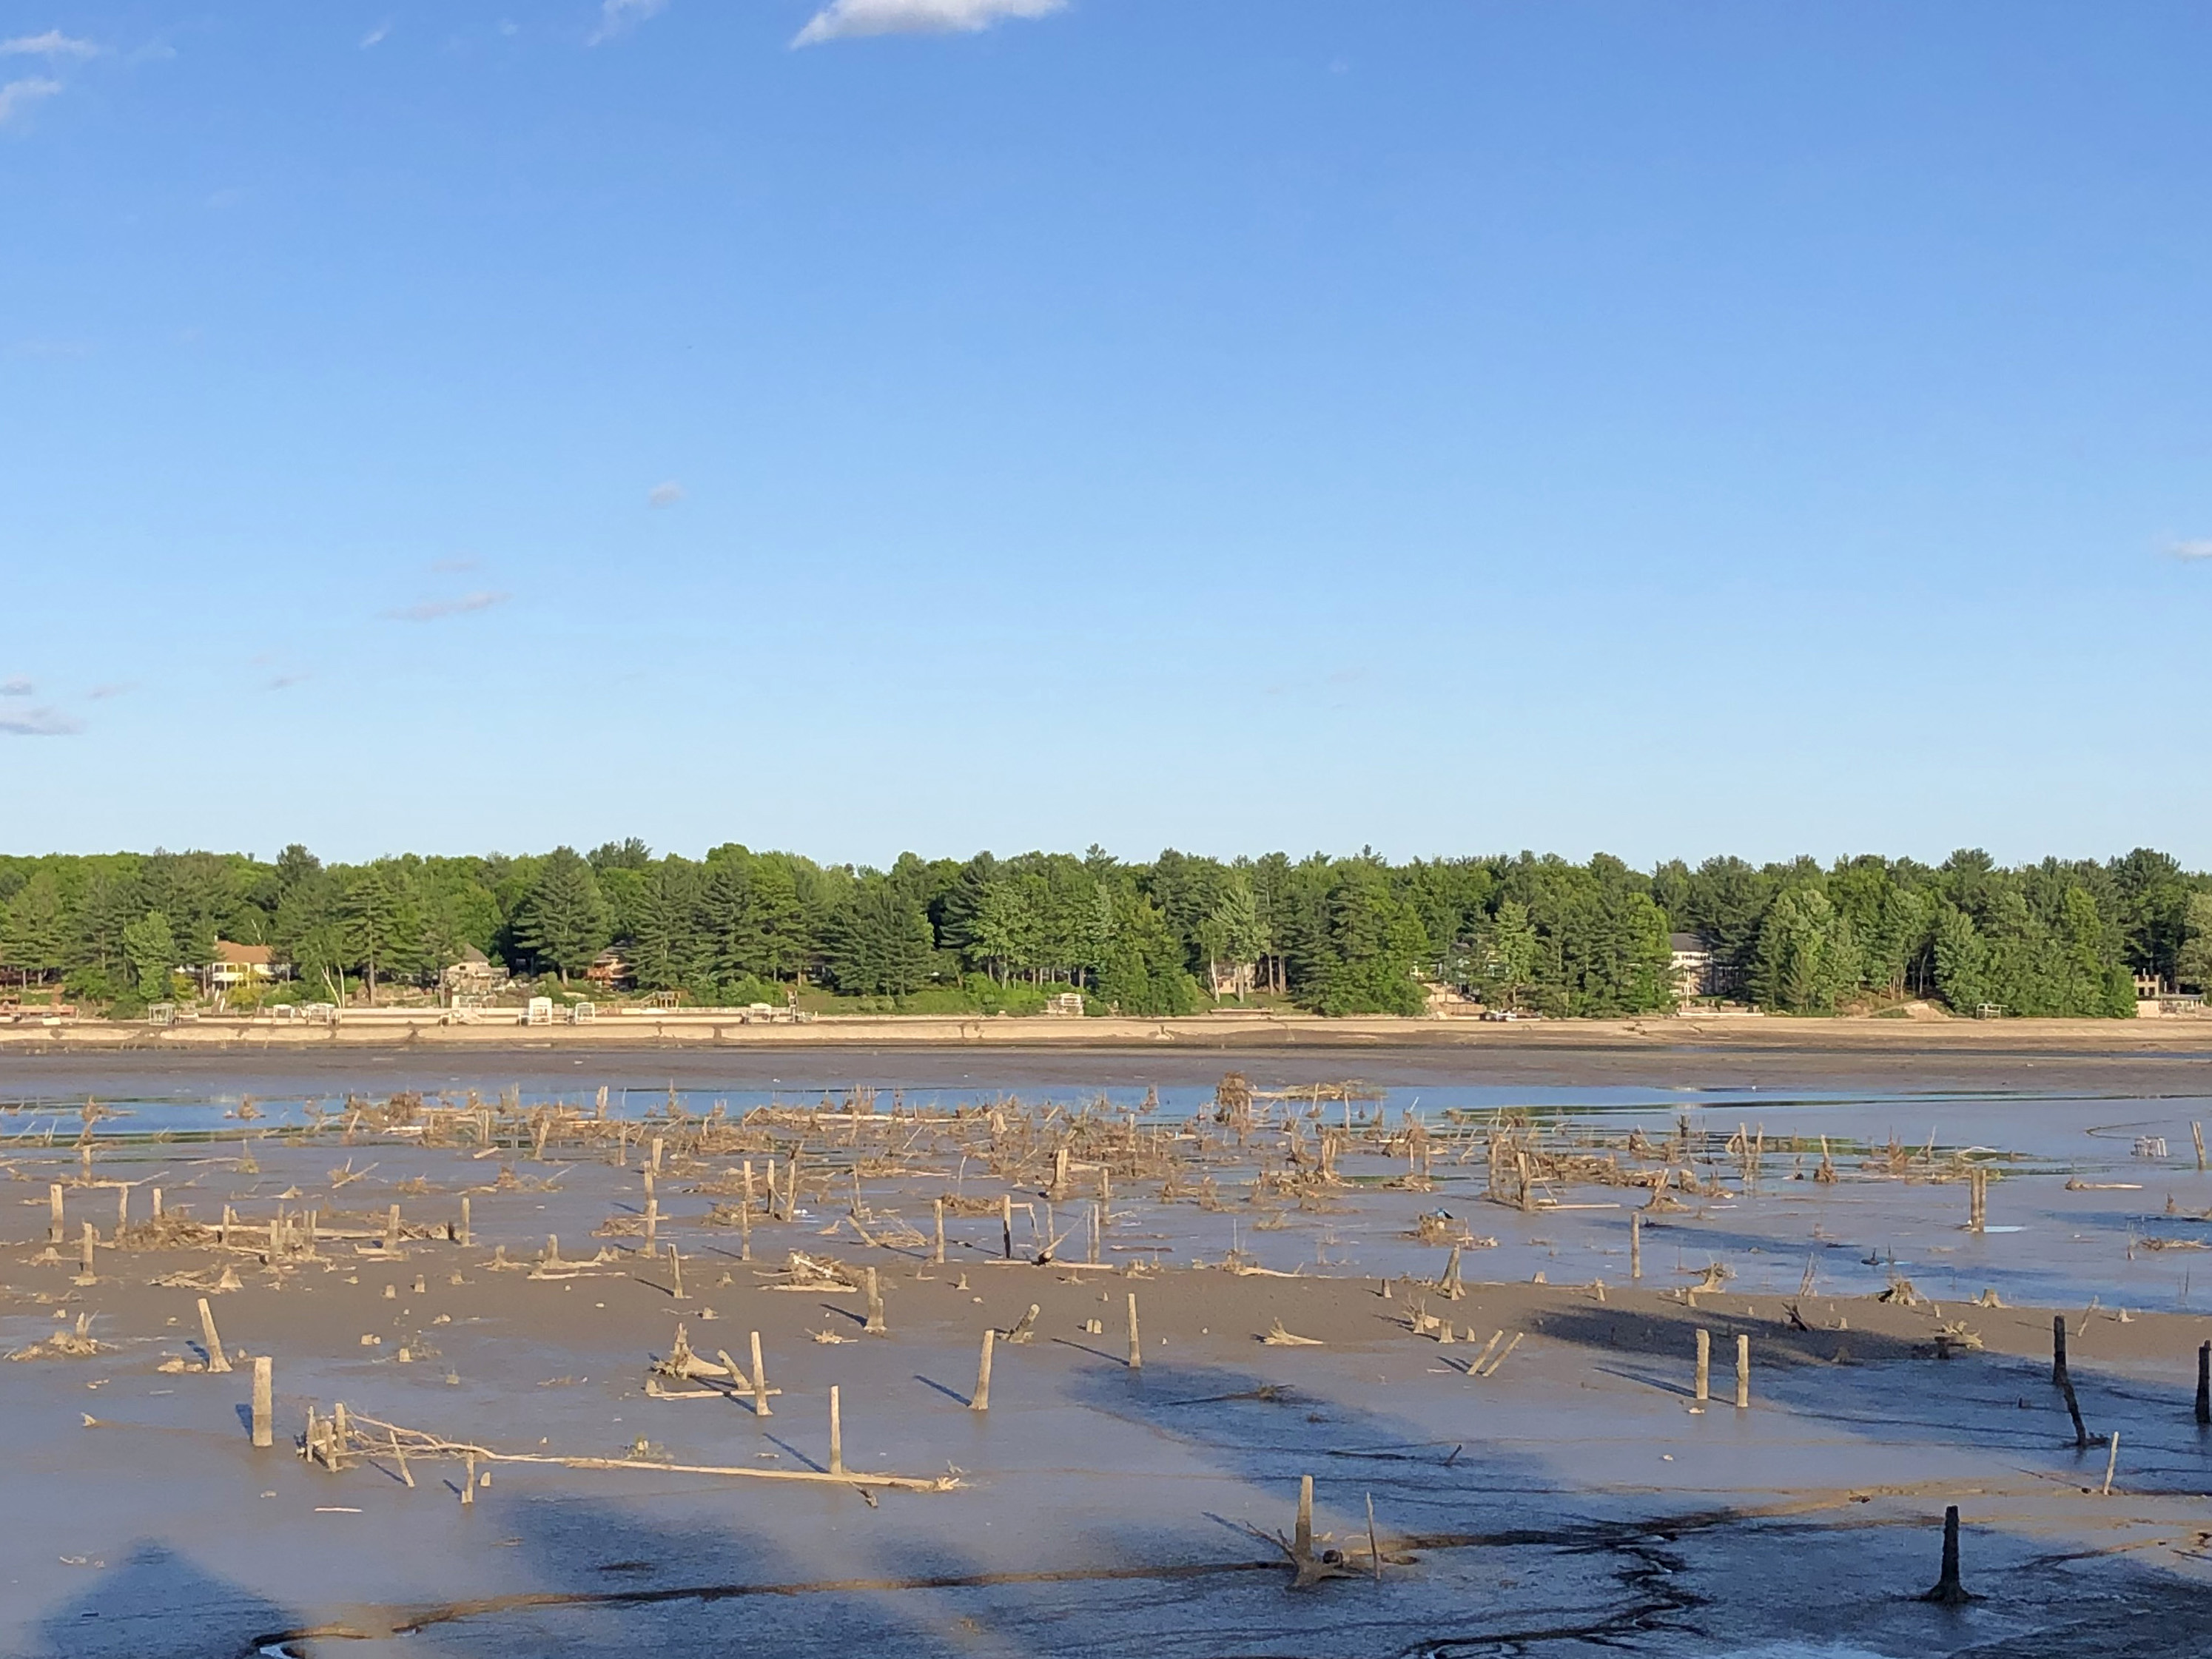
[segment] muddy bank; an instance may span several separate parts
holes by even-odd
[[[2119,1218],[2153,1209],[2119,1140],[2088,1177],[1990,1148],[1992,1231],[1971,1233],[1953,1149],[1887,1151],[1834,1108],[1832,1183],[1773,1141],[1757,1166],[1711,1136],[1566,1120],[1518,1139],[1559,1176],[1526,1195],[1481,1151],[1495,1126],[1437,1121],[1429,1144],[1361,1101],[1320,1167],[1313,1108],[1263,1103],[1246,1126],[1101,1112],[1073,1129],[1063,1108],[801,1110],[601,1121],[589,1098],[555,1109],[428,1098],[273,1133],[210,1107],[210,1132],[12,1145],[0,1234],[0,1417],[10,1507],[40,1519],[0,1539],[0,1650],[30,1654],[614,1654],[647,1646],[967,1654],[1600,1654],[2175,1653],[2205,1614],[2203,1515],[2212,1464],[2193,1410],[2197,1353],[2212,1319],[2146,1309]],[[484,1463],[464,1506],[458,1459],[392,1456],[368,1430],[337,1469],[301,1455],[311,1409],[325,1425],[342,1401],[351,1416],[509,1457],[597,1461]],[[1303,1475],[1315,1478],[1316,1542],[1358,1571],[1298,1591],[1284,1552]],[[830,1389],[838,1389],[843,1468],[945,1488],[883,1491],[690,1471],[830,1472]],[[1968,1607],[1923,1605],[1948,1503],[1965,1510]],[[679,1334],[702,1365],[748,1370],[758,1333],[770,1408],[711,1370],[671,1376]],[[2212,1204],[2194,1169],[2168,1169],[2180,1237]],[[253,1357],[273,1362],[272,1445],[250,1437]],[[2089,1293],[2035,1304],[1984,1289],[2059,1273]],[[2051,1320],[2063,1316],[2081,1434],[2051,1376]],[[995,1333],[988,1410],[974,1409],[984,1331]],[[233,1370],[208,1371],[203,1295]],[[1735,1406],[1736,1338],[1749,1341],[1749,1404]],[[1707,1399],[1697,1399],[1698,1333],[1711,1354]],[[54,1185],[64,1194],[60,1245],[48,1244]],[[867,1331],[872,1268],[885,1329]]]

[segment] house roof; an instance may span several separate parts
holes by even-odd
[[[265,945],[244,945],[218,939],[215,946],[215,959],[217,963],[232,965],[268,967],[273,963],[273,948]]]
[[[1677,932],[1670,934],[1670,949],[1674,952],[1682,953],[1707,952],[1711,948],[1709,942],[1702,936],[1695,933]]]

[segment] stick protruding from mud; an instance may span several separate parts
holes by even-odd
[[[2199,1426],[2212,1425],[2212,1340],[2201,1344],[2197,1356],[2197,1378],[2194,1413],[2195,1421]]]
[[[1923,1601],[1945,1606],[1960,1606],[1977,1599],[1964,1589],[1960,1577],[1959,1538],[1960,1534],[1960,1512],[1957,1505],[1949,1505],[1945,1512],[1944,1534],[1939,1582],[1920,1597]]]
[[[769,1402],[769,1392],[766,1380],[760,1334],[756,1329],[750,1334],[751,1382],[756,1418],[765,1418],[772,1413]]]
[[[273,1446],[273,1361],[270,1356],[256,1356],[253,1361],[252,1401],[252,1443],[255,1448],[266,1449]]]
[[[1137,1297],[1133,1291],[1127,1294],[1127,1365],[1131,1370],[1141,1370],[1143,1360]]]
[[[1710,1399],[1711,1333],[1701,1327],[1695,1334],[1694,1400],[1701,1404]]]
[[[227,1373],[233,1368],[223,1349],[211,1309],[206,1297],[203,1297],[198,1299],[198,1308],[201,1321],[204,1344],[207,1352],[207,1369],[210,1373]]]
[[[996,1334],[995,1329],[987,1327],[982,1334],[976,1387],[970,1402],[970,1409],[978,1413],[987,1413],[989,1407],[989,1395]]]
[[[845,1473],[842,1453],[840,1389],[833,1384],[830,1389],[829,1405],[830,1424],[829,1473],[833,1476],[842,1477]]]

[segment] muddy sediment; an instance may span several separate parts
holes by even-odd
[[[1451,1105],[1434,1079],[1320,1091],[1301,1068],[1147,1086],[1094,1066],[1102,1097],[1018,1077],[713,1104],[683,1086],[653,1095],[419,1079],[412,1090],[239,1101],[299,1074],[139,1079],[138,1117],[69,1115],[63,1090],[22,1090],[11,1113],[0,1373],[12,1485],[0,1650],[32,1654],[612,1653],[658,1644],[825,1653],[854,1643],[914,1653],[1401,1654],[2178,1653],[2203,1616],[2212,1468],[2195,1408],[2199,1345],[2212,1338],[2190,1266],[2212,1237],[2186,1099],[1943,1098],[1951,1122],[1923,1130],[1929,1095],[1776,1101],[1764,1117],[1668,1100]],[[1965,1607],[1927,1605],[1948,1504],[1965,1517]],[[1292,1588],[1299,1478],[1314,1480],[1316,1583]],[[270,1447],[252,1444],[254,1359],[273,1371]],[[2054,1319],[2061,1318],[2080,1430],[2051,1375]],[[973,1409],[984,1331],[995,1334],[988,1410]],[[1988,1171],[1985,1225],[1970,1226],[1974,1169]],[[210,1370],[203,1297],[230,1370]],[[1748,1341],[1748,1402],[1736,1406],[1737,1339]],[[750,1387],[757,1334],[769,1409]]]

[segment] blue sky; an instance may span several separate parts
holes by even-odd
[[[311,845],[330,856],[534,848],[632,834],[681,851],[733,839],[842,860],[1027,848],[1614,852],[1638,863],[1712,852],[2101,854],[2148,842],[2212,865],[2212,495],[2211,13],[2190,4],[1576,3],[1572,0],[0,0],[0,784],[10,850]]]

